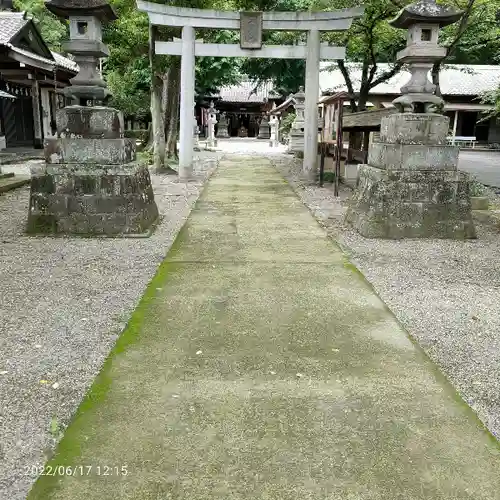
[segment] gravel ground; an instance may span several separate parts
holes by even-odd
[[[176,182],[175,176],[153,175],[152,180],[157,203],[163,218],[151,238],[104,239],[29,237],[22,235],[28,211],[29,188],[23,188],[0,196],[0,499],[23,500],[35,478],[31,467],[43,465],[52,452],[55,443],[85,394],[136,306],[144,290],[186,219],[203,186],[204,181],[214,169],[216,162],[202,161],[196,171],[196,181],[187,184]],[[28,165],[10,166],[2,169],[25,174],[30,169]],[[215,158],[214,153],[198,153],[204,159]]]
[[[22,234],[28,208],[29,187],[0,196],[0,492],[0,499],[23,500],[34,480],[30,467],[43,464],[98,371],[189,213],[211,168],[207,164],[199,170],[197,183],[179,184],[170,176],[152,176],[157,203],[164,218],[151,238],[109,239],[31,238]],[[485,227],[478,226],[479,240],[470,242],[367,240],[343,225],[341,220],[351,191],[343,188],[337,201],[331,189],[303,186],[298,179],[298,171],[288,156],[276,155],[261,142],[233,141],[221,147],[233,154],[272,154],[278,168],[288,179],[319,220],[339,243],[412,335],[439,366],[491,431],[500,438],[500,262],[496,256],[500,245],[500,236]],[[27,172],[26,166],[2,166],[3,171]],[[201,152],[200,157],[214,157],[213,153]]]
[[[414,240],[394,241],[366,239],[344,225],[342,221],[351,191],[345,187],[341,190],[339,199],[335,199],[331,186],[322,188],[304,185],[298,178],[299,166],[288,158],[276,162],[277,168],[289,181],[305,204],[310,208],[320,222],[338,242],[412,336],[441,369],[486,426],[496,437],[500,439],[500,260],[497,255],[500,244],[500,234],[485,226],[477,226],[478,240],[464,242],[444,240]]]

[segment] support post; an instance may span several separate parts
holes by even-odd
[[[192,176],[193,166],[193,151],[194,147],[193,128],[193,103],[195,99],[195,29],[191,26],[184,26],[182,32],[181,78],[180,121],[180,137],[179,160],[179,178],[183,180],[187,180]]]
[[[43,148],[43,134],[42,115],[41,110],[40,89],[39,84],[36,78],[36,72],[35,74],[35,78],[32,84],[32,92],[33,114],[34,145],[34,147],[38,149]]]
[[[341,99],[339,99],[336,105],[336,116],[335,120],[336,126],[335,134],[336,132],[335,150],[336,148],[335,163],[335,175],[334,196],[339,197],[339,188],[340,168],[341,158],[343,147],[343,107],[344,101]],[[345,167],[347,170],[347,165]],[[346,162],[347,163],[347,157]]]
[[[455,110],[454,116],[453,127],[452,145],[454,146],[455,144],[455,140],[457,128],[458,118],[458,110]]]
[[[315,182],[316,173],[318,138],[318,115],[317,104],[319,96],[319,77],[320,55],[320,34],[318,30],[310,30],[308,34],[307,48],[306,71],[305,108],[305,120],[303,173],[304,177],[311,181]]]

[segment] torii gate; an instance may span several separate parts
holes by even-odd
[[[337,60],[345,58],[345,47],[336,47],[320,43],[320,31],[345,31],[351,26],[353,19],[362,15],[364,11],[363,7],[324,12],[295,11],[289,12],[237,12],[177,7],[141,0],[137,0],[138,9],[148,14],[150,25],[159,25],[182,28],[182,37],[180,41],[165,42],[155,41],[154,49],[156,54],[181,56],[180,136],[179,159],[179,178],[188,179],[192,176],[194,143],[193,132],[193,108],[195,97],[195,56],[274,58],[306,59],[305,106],[305,127],[303,173],[309,180],[314,180],[316,174],[318,131],[319,68],[321,60]],[[307,45],[262,45],[262,30],[308,31]],[[195,40],[195,28],[240,30],[240,45],[203,43]]]

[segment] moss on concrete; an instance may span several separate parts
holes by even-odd
[[[380,299],[289,189],[259,189],[273,184],[284,186],[281,177],[263,159],[223,161],[178,237],[60,443],[52,465],[91,465],[93,474],[83,477],[41,477],[31,492],[28,500],[155,499],[301,500],[305,499],[374,500],[400,499],[493,500],[499,492],[500,448],[425,355],[414,345]],[[96,467],[118,467],[128,465],[128,476],[98,476]]]

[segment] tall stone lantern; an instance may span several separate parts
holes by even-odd
[[[447,145],[449,118],[441,114],[444,106],[442,98],[434,94],[435,87],[428,78],[428,73],[434,62],[445,56],[445,50],[438,45],[439,28],[459,21],[463,13],[455,8],[436,3],[431,0],[424,0],[404,7],[391,23],[395,28],[408,29],[407,47],[398,54],[398,61],[408,64],[411,75],[409,82],[401,88],[402,95],[392,102],[399,112],[382,118],[379,140],[369,145],[368,164],[359,166],[357,187],[345,218],[362,236],[380,238],[445,238],[458,239],[475,238],[476,234],[472,219],[468,175],[457,170],[459,151],[457,147]]]
[[[305,96],[304,87],[301,86],[298,91],[293,96],[295,103],[294,107],[296,116],[294,121],[291,127],[290,134],[289,151],[293,153],[304,153],[304,139],[305,119],[304,115],[305,105]]]
[[[115,109],[101,105],[110,94],[99,70],[99,58],[108,55],[108,50],[102,41],[102,24],[115,20],[116,16],[107,0],[49,0],[46,7],[58,17],[69,19],[70,39],[63,48],[73,54],[81,72],[71,80],[72,86],[65,88],[65,95],[74,103],[56,112],[57,138],[46,139],[44,146],[46,163],[41,169],[32,171],[30,202],[27,231],[37,233],[61,233],[81,235],[102,235],[113,236],[147,232],[158,217],[158,211],[154,199],[148,167],[136,161],[135,140],[124,138],[124,122],[122,113]]]

